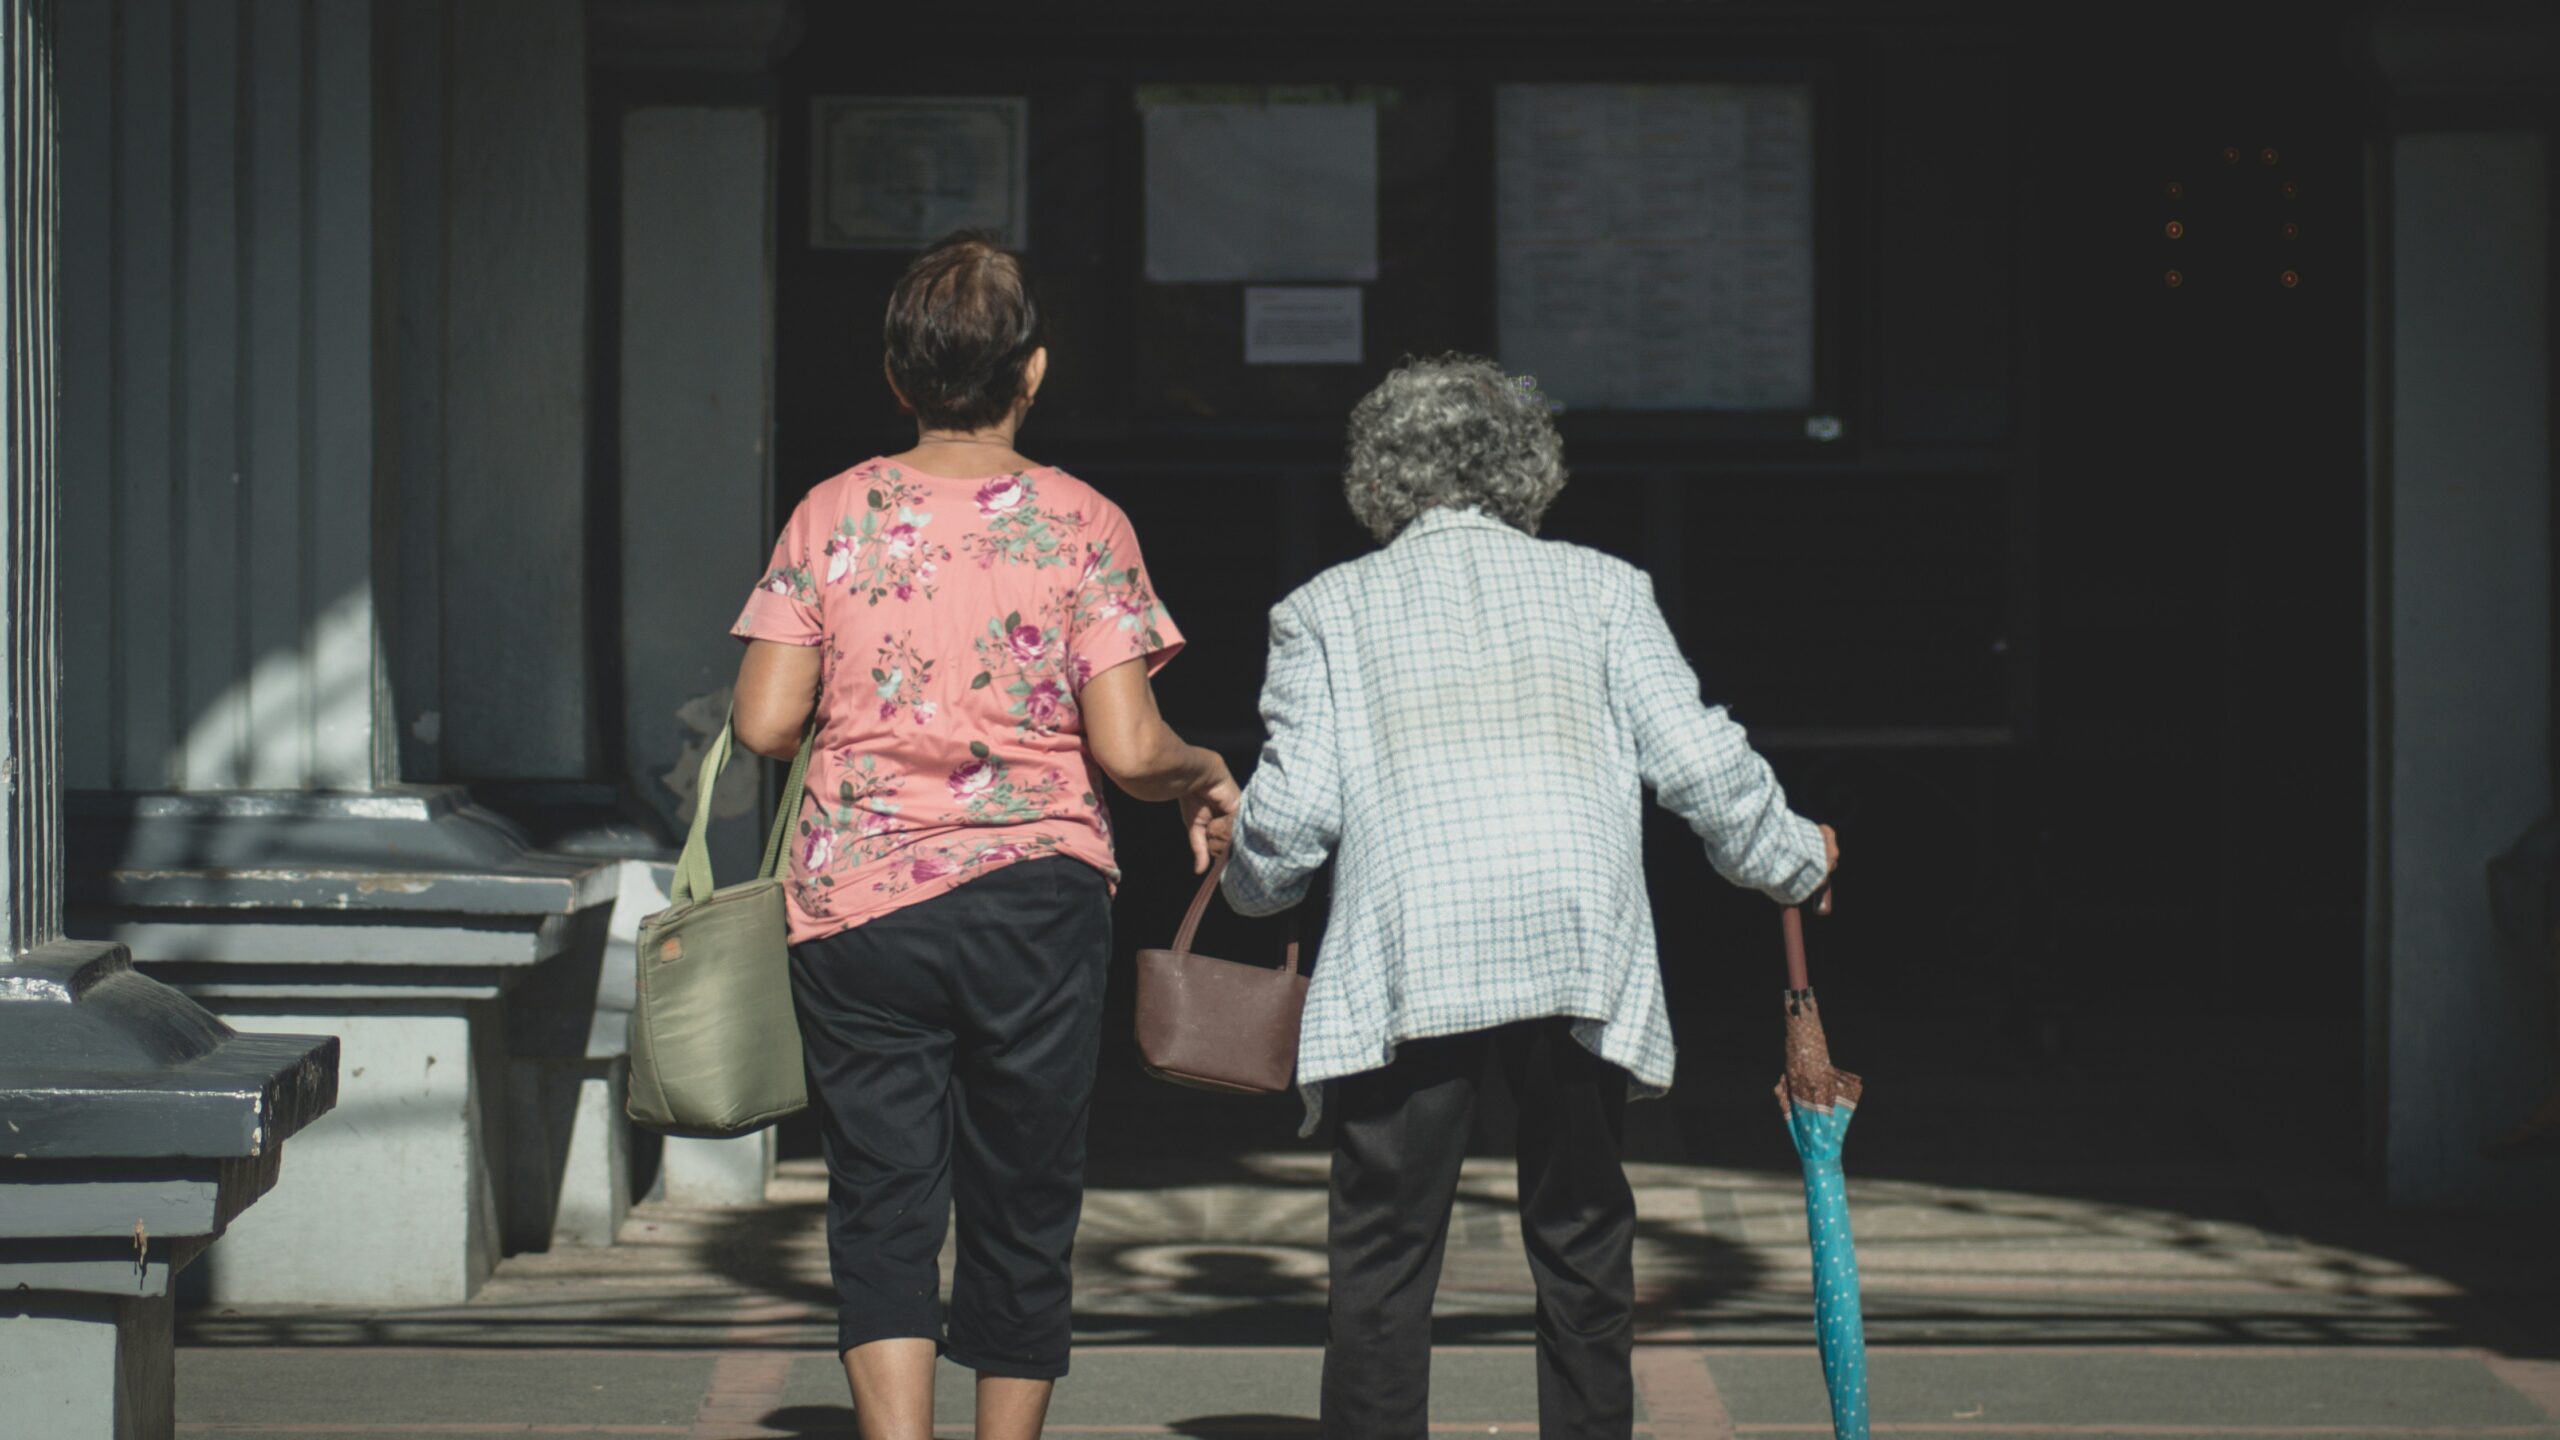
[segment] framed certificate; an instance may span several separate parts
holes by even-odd
[[[813,134],[812,246],[824,249],[917,250],[955,229],[971,227],[992,230],[1009,251],[1027,248],[1027,100],[1019,97],[889,97],[817,96],[811,101]]]

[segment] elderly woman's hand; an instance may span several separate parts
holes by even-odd
[[[1179,803],[1195,862],[1195,873],[1206,873],[1213,858],[1225,856],[1231,847],[1234,817],[1240,807],[1241,790],[1222,757],[1204,751],[1210,763],[1200,782],[1180,797]]]

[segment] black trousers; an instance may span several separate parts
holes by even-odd
[[[1338,1117],[1331,1183],[1329,1339],[1322,1386],[1322,1431],[1329,1440],[1421,1440],[1427,1429],[1432,1306],[1480,1077],[1498,1073],[1517,1102],[1520,1215],[1537,1297],[1539,1433],[1543,1440],[1623,1440],[1631,1434],[1634,1200],[1621,1161],[1628,1076],[1572,1039],[1570,1019],[1548,1019],[1455,1036],[1404,1042],[1390,1066],[1334,1082],[1330,1102]]]
[[[839,1301],[838,1352],[885,1338],[934,1338],[946,1357],[985,1375],[1050,1379],[1067,1373],[1071,1334],[1071,1251],[1083,1199],[1087,1127],[1110,942],[1109,886],[1100,872],[1069,858],[1019,862],[848,931],[794,947],[791,972],[829,1181],[828,1254]],[[947,1326],[940,1300],[939,1255],[955,1202],[960,1233]]]

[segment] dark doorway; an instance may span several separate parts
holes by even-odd
[[[784,76],[778,229],[777,501],[909,437],[877,375],[878,307],[905,256],[810,246],[810,99],[831,93],[1028,96],[1030,265],[1054,321],[1055,377],[1023,444],[1099,485],[1130,510],[1192,647],[1159,687],[1176,722],[1245,763],[1253,755],[1265,609],[1294,583],[1364,547],[1337,494],[1340,410],[1402,350],[1496,347],[1488,244],[1490,87],[1510,80],[1807,75],[1820,93],[1820,402],[1840,439],[1785,425],[1563,418],[1573,482],[1548,531],[1646,564],[1710,692],[1752,724],[1807,812],[1838,820],[1852,853],[1840,916],[1817,932],[1829,1009],[1906,1088],[1911,1111],[1948,1115],[2024,1075],[2055,1106],[2114,1092],[2119,1139],[2193,1159],[2212,1147],[2140,1092],[2144,1076],[2193,1076],[2197,1046],[2245,1025],[2284,1068],[2321,1077],[2310,1153],[2343,1171],[2356,1161],[2363,844],[2362,122],[2330,13],[2216,12],[2209,46],[2173,15],[2105,37],[1983,6],[1888,22],[1846,5],[1747,21],[1629,5],[1361,20],[1355,48],[1332,13],[1224,15],[1122,7],[1115,22],[977,13],[965,56],[874,11],[818,6]],[[1296,381],[1213,375],[1189,409],[1168,402],[1166,353],[1186,354],[1233,296],[1172,294],[1143,280],[1137,96],[1142,86],[1219,81],[1387,85],[1401,108],[1380,126],[1382,272],[1358,372]],[[1658,819],[1648,860],[1685,1074],[1637,1138],[1657,1158],[1757,1164],[1783,1155],[1763,1110],[1775,1058],[1776,928],[1764,904],[1715,884],[1685,830]],[[1141,1081],[1125,1035],[1126,984],[1105,1059],[1105,1104],[1140,1106],[1158,1122],[1103,1129],[1202,1158],[1290,1142],[1296,1107],[1197,1099]],[[1168,824],[1123,812],[1122,952],[1167,936],[1190,888]],[[1899,1143],[1881,1122],[1870,1149],[1912,1170],[1984,1158],[1917,1121]],[[1214,946],[1250,951],[1251,927],[1212,925]]]

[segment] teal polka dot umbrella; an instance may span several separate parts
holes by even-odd
[[[1841,1161],[1845,1134],[1863,1089],[1859,1077],[1834,1067],[1808,975],[1801,914],[1791,906],[1782,916],[1789,972],[1786,1006],[1786,1070],[1776,1093],[1804,1167],[1809,1234],[1813,1263],[1815,1327],[1831,1405],[1835,1440],[1867,1440],[1869,1433],[1865,1349],[1857,1263]],[[1829,911],[1827,892],[1820,907]]]

